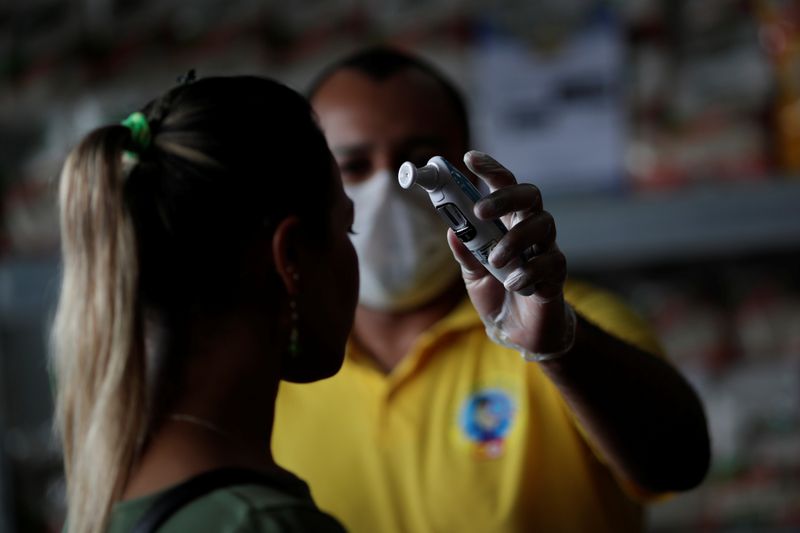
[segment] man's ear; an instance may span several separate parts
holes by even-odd
[[[274,231],[272,239],[272,253],[276,271],[283,283],[289,295],[296,295],[299,289],[299,248],[302,244],[301,237],[300,221],[297,216],[293,215],[282,220]]]

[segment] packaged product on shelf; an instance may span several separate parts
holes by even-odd
[[[635,32],[638,41],[631,57],[632,88],[630,139],[626,160],[628,172],[636,188],[645,189],[684,186],[695,183],[767,178],[771,171],[770,134],[763,118],[771,97],[774,83],[769,64],[760,47],[752,16],[744,9],[735,8],[731,2],[679,2],[672,5],[672,24],[657,31]],[[657,81],[661,88],[650,87]]]
[[[642,298],[647,309],[646,313],[655,328],[669,359],[691,373],[722,372],[737,358],[738,354],[732,341],[730,316],[713,298],[698,293],[695,289],[682,284],[660,285],[655,284],[645,291],[640,288],[638,292],[638,298]]]
[[[777,156],[781,170],[793,176],[800,176],[800,5],[796,2],[772,0],[757,0],[757,11],[760,24],[759,33],[761,44],[773,61],[777,83],[777,93],[773,109],[773,118],[777,141]]]
[[[739,303],[734,316],[738,341],[744,357],[751,360],[760,360],[800,358],[800,296],[794,294],[784,286],[771,280],[764,280],[752,286]]]

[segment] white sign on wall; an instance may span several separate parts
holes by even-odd
[[[622,184],[625,143],[624,91],[624,43],[620,27],[609,19],[574,33],[554,50],[544,53],[518,39],[493,33],[482,35],[473,54],[473,89],[472,112],[475,147],[493,155],[516,173],[518,179],[537,184],[542,190],[561,193],[617,188]]]

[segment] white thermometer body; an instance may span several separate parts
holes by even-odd
[[[398,181],[405,190],[416,184],[426,190],[437,212],[453,230],[456,235],[489,272],[502,283],[513,270],[519,267],[519,261],[513,261],[499,269],[489,264],[488,255],[508,230],[500,220],[480,220],[474,213],[474,204],[481,199],[481,194],[473,184],[459,171],[442,157],[434,155],[424,167],[416,167],[412,162],[406,162],[399,168]],[[519,291],[524,294],[529,291]]]

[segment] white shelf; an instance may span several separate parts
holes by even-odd
[[[800,250],[800,179],[778,181],[724,184],[674,192],[631,196],[594,195],[590,197],[545,199],[546,208],[556,217],[559,247],[566,253],[570,270],[590,271],[632,266],[694,261],[723,256],[793,250]]]

